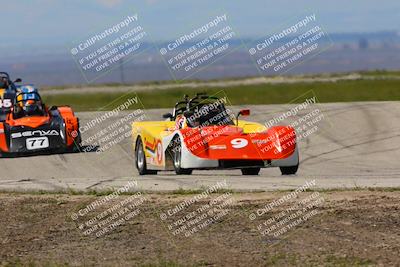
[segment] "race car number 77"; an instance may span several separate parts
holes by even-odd
[[[32,150],[37,149],[46,148],[49,146],[49,142],[47,137],[38,137],[36,138],[27,138],[26,141],[26,146],[28,150]]]

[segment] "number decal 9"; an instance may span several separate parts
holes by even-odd
[[[232,139],[231,142],[232,147],[237,149],[242,148],[248,145],[248,141],[246,139],[240,138],[235,138],[237,139]]]

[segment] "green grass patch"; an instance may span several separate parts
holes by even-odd
[[[341,257],[333,255],[328,255],[325,260],[326,267],[327,266],[335,266],[339,267],[354,266],[370,266],[375,265],[372,261],[368,259],[364,259],[356,257],[348,256]]]
[[[400,78],[400,71],[394,70],[393,71],[389,70],[374,70],[372,71],[363,71],[359,72],[362,76],[371,77],[377,77],[394,76],[399,76]]]
[[[137,93],[145,109],[156,108],[172,108],[177,101],[182,99],[183,95],[187,94],[191,96],[198,92],[205,92],[209,94],[214,94],[223,90],[226,94],[229,100],[232,105],[254,104],[282,104],[291,102],[296,103],[302,102],[303,99],[294,100],[300,96],[312,90],[320,103],[339,102],[366,101],[400,101],[400,79],[361,79],[359,80],[344,80],[336,82],[316,82],[312,83],[302,82],[296,83],[274,84],[244,85],[227,88],[213,87],[202,89],[184,88],[180,88],[164,90],[157,90],[141,91]],[[66,104],[70,105],[77,111],[111,110],[124,102],[135,93],[90,93],[88,94],[71,94],[49,95],[43,97],[48,105],[61,105]],[[134,105],[130,107],[135,110],[138,105]]]

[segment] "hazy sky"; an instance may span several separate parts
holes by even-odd
[[[304,14],[315,13],[319,22],[329,32],[371,32],[385,30],[391,30],[400,31],[400,0],[379,1],[373,0],[339,0],[331,1],[281,0],[277,1],[255,0],[242,1],[238,0],[143,0],[139,1],[117,0],[0,0],[2,7],[2,34],[3,38],[0,45],[5,45],[16,42],[45,44],[66,43],[78,40],[105,28],[122,19],[128,14],[138,14],[145,29],[156,40],[172,39],[192,26],[197,26],[209,20],[212,15],[220,13],[227,13],[234,28],[244,37],[263,37],[287,21]]]

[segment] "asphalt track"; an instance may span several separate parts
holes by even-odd
[[[275,168],[263,169],[259,176],[242,176],[239,170],[196,171],[190,176],[177,176],[172,172],[161,172],[157,175],[139,176],[135,168],[130,138],[125,139],[105,152],[99,153],[94,152],[36,156],[0,159],[0,191],[25,191],[44,190],[48,191],[81,190],[107,190],[124,186],[130,180],[135,179],[138,183],[138,190],[153,191],[168,191],[180,189],[201,189],[225,180],[229,189],[240,191],[279,190],[296,188],[308,181],[315,180],[317,188],[329,189],[334,188],[378,187],[400,187],[400,102],[359,102],[355,103],[343,103],[317,104],[324,115],[324,119],[319,125],[318,130],[299,142],[301,163],[297,176],[281,176],[279,169]],[[248,120],[263,122],[289,108],[281,105],[269,105],[267,106],[250,106],[253,115]],[[78,113],[82,125],[101,114],[92,112]],[[146,110],[147,119],[159,119],[164,110]],[[118,117],[92,128],[94,132],[99,131]],[[88,138],[93,132],[83,134],[83,139]]]

